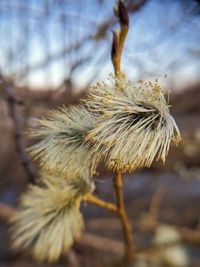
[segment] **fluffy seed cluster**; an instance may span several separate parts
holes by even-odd
[[[98,83],[91,88],[86,104],[91,113],[96,117],[97,124],[90,132],[87,136],[87,140],[95,144],[94,149],[100,152],[102,157],[105,157],[106,161],[107,167],[115,171],[120,171],[124,172],[131,171],[139,167],[149,167],[154,159],[160,159],[164,162],[168,152],[171,141],[177,144],[180,140],[180,134],[177,126],[169,111],[169,107],[165,99],[161,88],[157,82],[150,82],[146,83],[141,81],[135,86],[125,78],[116,79],[111,76],[108,83]]]
[[[34,258],[38,261],[48,260],[49,262],[53,262],[57,260],[61,254],[67,251],[76,239],[80,237],[84,225],[82,215],[79,209],[81,198],[92,191],[94,187],[92,183],[88,184],[85,180],[79,179],[70,181],[64,177],[54,177],[49,175],[42,178],[41,185],[30,185],[27,192],[22,195],[20,203],[20,207],[11,220],[11,225],[12,247],[16,250],[27,250],[31,251]]]
[[[100,160],[104,159],[108,168],[114,171],[119,171],[123,172],[132,171],[137,168],[151,165],[154,159],[165,161],[171,141],[177,145],[181,138],[178,128],[169,111],[169,106],[158,83],[145,83],[141,81],[135,86],[124,77],[117,79],[111,76],[108,83],[98,83],[91,87],[89,95],[82,105],[62,108],[57,111],[51,111],[46,118],[38,120],[38,128],[31,130],[31,135],[39,139],[39,142],[30,149],[31,155],[39,160],[42,170],[49,175],[40,178],[40,185],[30,185],[27,192],[22,196],[19,209],[13,218],[11,227],[12,245],[15,250],[21,250],[26,249],[30,250],[35,258],[40,261],[47,260],[51,262],[57,260],[62,253],[67,251],[75,239],[79,238],[83,227],[83,219],[79,208],[81,200],[85,195],[93,191],[94,185],[91,179]]]
[[[40,141],[29,149],[31,155],[35,158],[39,159],[41,168],[49,171],[57,169],[56,170],[67,174],[68,177],[74,177],[81,176],[83,177],[92,176],[98,162],[98,154],[91,150],[93,145],[90,141],[85,139],[86,134],[93,128],[95,123],[94,118],[83,105],[78,106],[64,107],[59,110],[49,112],[48,117],[37,121],[38,127],[34,129],[30,132],[33,137],[39,138]]]

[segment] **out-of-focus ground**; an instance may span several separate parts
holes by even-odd
[[[164,166],[160,163],[155,163],[151,169],[144,169],[124,177],[124,187],[126,206],[132,224],[137,255],[137,259],[134,266],[138,267],[174,266],[183,266],[200,267],[200,220],[200,132],[200,84],[190,88],[186,88],[178,94],[172,94],[170,102],[172,104],[171,111],[174,116],[181,131],[182,141],[179,147],[171,146],[170,153]],[[55,266],[86,266],[90,267],[115,266],[120,258],[119,245],[118,241],[122,240],[120,225],[117,218],[108,212],[88,204],[82,207],[86,221],[86,233],[111,239],[115,243],[106,251],[107,239],[103,240],[98,239],[93,241],[94,246],[82,243],[77,243],[69,255],[64,256]],[[0,202],[15,207],[19,194],[26,189],[28,181],[27,176],[21,163],[20,156],[16,151],[13,124],[3,93],[1,91],[0,100],[0,136],[1,140],[0,151]],[[15,94],[25,101],[17,110],[20,115],[22,128],[24,132],[34,123],[34,118],[42,116],[51,108],[56,108],[62,104],[77,103],[81,95],[77,95],[64,91],[31,91],[18,87]],[[28,256],[24,254],[13,254],[10,250],[8,228],[5,220],[0,219],[0,267],[10,267],[49,266],[45,264],[37,264]],[[107,200],[114,201],[115,197],[112,186],[112,175],[100,168],[100,176],[96,179],[97,185],[96,194]],[[155,240],[164,238],[166,232],[167,237],[172,236],[172,243],[165,247],[165,251],[158,246]],[[170,253],[175,254],[175,261],[180,261],[179,265],[173,265],[168,262],[168,258],[173,259]],[[32,141],[24,134],[26,146],[30,145]],[[173,239],[177,234],[179,238],[173,244]]]

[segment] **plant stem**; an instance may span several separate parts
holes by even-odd
[[[125,260],[130,263],[133,259],[133,242],[131,225],[129,222],[127,214],[124,205],[123,189],[122,186],[123,185],[122,176],[121,172],[117,172],[115,176],[113,183],[115,188],[117,201],[117,205],[112,203],[106,202],[98,198],[91,194],[84,197],[84,200],[91,203],[96,205],[107,209],[113,212],[119,216],[121,223],[123,231],[125,244]],[[128,30],[128,12],[125,6],[122,1],[119,1],[117,15],[119,19],[120,25],[120,32],[113,31],[113,41],[111,54],[113,66],[115,71],[115,77],[120,78],[122,74],[121,71],[121,57],[124,44],[125,40]],[[116,86],[120,91],[120,88],[116,82]]]
[[[91,194],[88,195],[84,197],[84,201],[86,201],[93,204],[109,210],[115,213],[117,212],[117,208],[115,204],[113,203],[107,202],[102,200]]]
[[[111,54],[113,66],[115,71],[115,76],[120,79],[121,73],[121,57],[124,44],[129,27],[129,21],[128,12],[125,5],[124,5],[122,1],[119,1],[117,13],[118,19],[119,17],[120,28],[120,32],[114,31],[113,32],[113,41]],[[123,183],[122,176],[121,172],[117,172],[115,176],[113,181],[116,193],[117,203],[117,213],[120,219],[122,226],[124,235],[125,247],[125,259],[129,262],[131,262],[133,258],[134,253],[133,252],[133,241],[131,225],[129,222],[127,214],[124,206],[123,187],[122,189]],[[116,86],[120,91],[120,88],[116,80]]]
[[[129,262],[131,262],[133,258],[133,245],[132,230],[131,225],[129,222],[127,214],[125,208],[124,204],[123,191],[123,183],[122,176],[121,172],[117,172],[114,178],[114,185],[116,193],[117,203],[117,213],[119,217],[121,222],[124,235],[125,246],[126,252],[125,259]]]
[[[126,7],[123,3],[122,1],[119,1],[117,10],[120,26],[120,32],[116,31],[113,31],[113,41],[111,55],[113,65],[115,72],[116,77],[118,77],[119,78],[121,74],[121,66],[120,68],[121,62],[121,58],[124,45],[126,37],[128,32],[129,26],[129,21],[128,12]]]

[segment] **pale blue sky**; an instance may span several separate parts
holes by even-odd
[[[69,47],[86,37],[95,33],[98,26],[113,15],[112,8],[114,1],[103,1],[103,5],[98,3],[101,1],[88,0],[82,1],[46,0],[0,0],[0,65],[5,73],[15,75],[17,80],[35,87],[55,87],[60,85],[65,77],[69,74],[69,67],[79,59],[90,57],[85,64],[74,72],[72,78],[75,85],[82,88],[91,81],[92,76],[96,80],[105,78],[113,70],[110,61],[110,48],[112,41],[111,31],[106,32],[106,40],[98,42],[91,40],[87,42],[79,50],[72,52],[55,60],[50,60],[51,63],[42,68],[31,68],[49,57],[58,53],[65,47]],[[173,85],[178,86],[183,83],[190,83],[199,78],[200,70],[200,8],[196,0],[186,0],[148,0],[146,4],[136,13],[130,16],[130,28],[123,55],[122,68],[131,80],[162,78],[167,75],[167,82],[173,81]],[[24,66],[30,66],[31,71],[26,71],[24,76],[21,76]],[[65,27],[62,27],[61,19],[66,19]]]

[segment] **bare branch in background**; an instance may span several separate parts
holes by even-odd
[[[69,47],[66,47],[62,48],[62,50],[58,52],[53,55],[48,55],[42,62],[36,63],[37,64],[31,66],[29,65],[25,66],[24,68],[24,72],[20,75],[21,78],[27,75],[28,73],[29,72],[36,71],[36,70],[44,68],[55,61],[63,58],[65,55],[70,53],[71,51],[79,49],[86,41],[90,40],[92,36],[90,35],[86,35],[88,36],[85,36],[78,42]]]
[[[10,219],[13,215],[15,211],[15,210],[14,208],[3,203],[0,203],[0,218],[6,220],[6,221]]]
[[[16,95],[11,83],[6,80],[3,76],[4,75],[0,74],[0,82],[9,108],[10,114],[11,117],[14,125],[14,134],[16,145],[17,153],[18,151],[21,161],[21,162],[28,177],[30,181],[30,182],[34,183],[36,177],[36,173],[34,168],[25,150],[24,140],[22,132],[19,113],[17,111],[17,107],[18,105],[22,105],[23,103]]]
[[[77,244],[94,248],[95,249],[107,252],[109,252],[118,256],[122,256],[123,248],[123,243],[120,241],[100,236],[90,233],[84,233],[81,240],[77,241]],[[141,226],[137,229],[142,232],[144,231],[147,232],[154,232],[158,227],[163,226],[168,226],[172,227],[177,230],[181,237],[182,242],[186,244],[196,245],[199,246],[200,244],[200,231],[197,229],[194,230],[189,228],[168,224],[158,223],[150,224],[145,230]],[[12,207],[3,203],[0,203],[0,219],[8,221],[13,215],[16,209]],[[144,246],[139,245],[135,247],[136,255],[150,251],[155,251],[161,245],[152,243]],[[169,247],[176,244],[177,242],[179,243],[180,241],[173,241],[165,244],[165,247]],[[108,224],[103,223],[103,228],[107,228]],[[137,224],[140,226],[140,224],[144,224],[140,220]],[[98,224],[98,219],[94,222]],[[108,222],[108,219],[105,219],[105,222]],[[99,221],[103,222],[103,218]],[[108,229],[110,230],[110,226]],[[90,220],[89,223],[90,225]]]
[[[4,49],[3,53],[2,68],[7,67],[9,76],[15,75],[18,82],[24,81],[29,83],[29,78],[41,72],[43,77],[49,77],[48,73],[54,68],[55,64],[60,64],[65,63],[64,68],[64,77],[59,78],[65,80],[71,80],[71,75],[75,66],[83,69],[83,60],[81,54],[77,53],[77,50],[84,51],[86,58],[89,50],[85,52],[85,48],[91,46],[90,50],[93,51],[94,47],[98,49],[99,52],[105,48],[109,30],[116,22],[116,18],[112,16],[106,15],[103,21],[96,17],[83,16],[76,9],[77,4],[73,4],[76,12],[70,11],[66,8],[67,4],[61,1],[55,4],[42,1],[36,8],[23,2],[19,4],[13,3],[4,3],[0,4],[0,14],[5,15],[9,14],[11,21],[16,19],[17,23],[10,24],[9,37],[11,40],[10,44],[2,43]],[[141,0],[136,2],[131,1],[127,1],[129,11],[133,13],[139,10],[148,0]],[[95,75],[89,75],[93,78],[100,72],[102,64],[106,61],[100,61],[97,67],[95,64],[98,54],[89,52],[89,55],[95,68]],[[37,60],[32,60],[33,51],[31,54],[32,43],[36,41],[35,36],[39,41],[38,45],[41,55]],[[53,39],[57,39],[58,49],[51,49],[55,46],[51,38],[52,34],[56,37]],[[13,39],[16,31],[19,31],[20,38],[15,41]],[[52,21],[53,28],[47,27],[45,21]],[[1,26],[0,33],[4,34],[5,27]],[[102,2],[101,9],[105,8],[106,4]],[[47,83],[51,84],[51,79],[46,78]],[[62,31],[59,38],[57,32]],[[22,14],[27,14],[22,19]],[[11,43],[15,43],[14,47]],[[80,62],[79,67],[77,62]]]
[[[70,69],[70,76],[69,74],[70,78],[74,72],[77,69],[86,63],[88,63],[89,60],[90,62],[91,56],[87,56],[76,60],[72,65]]]

